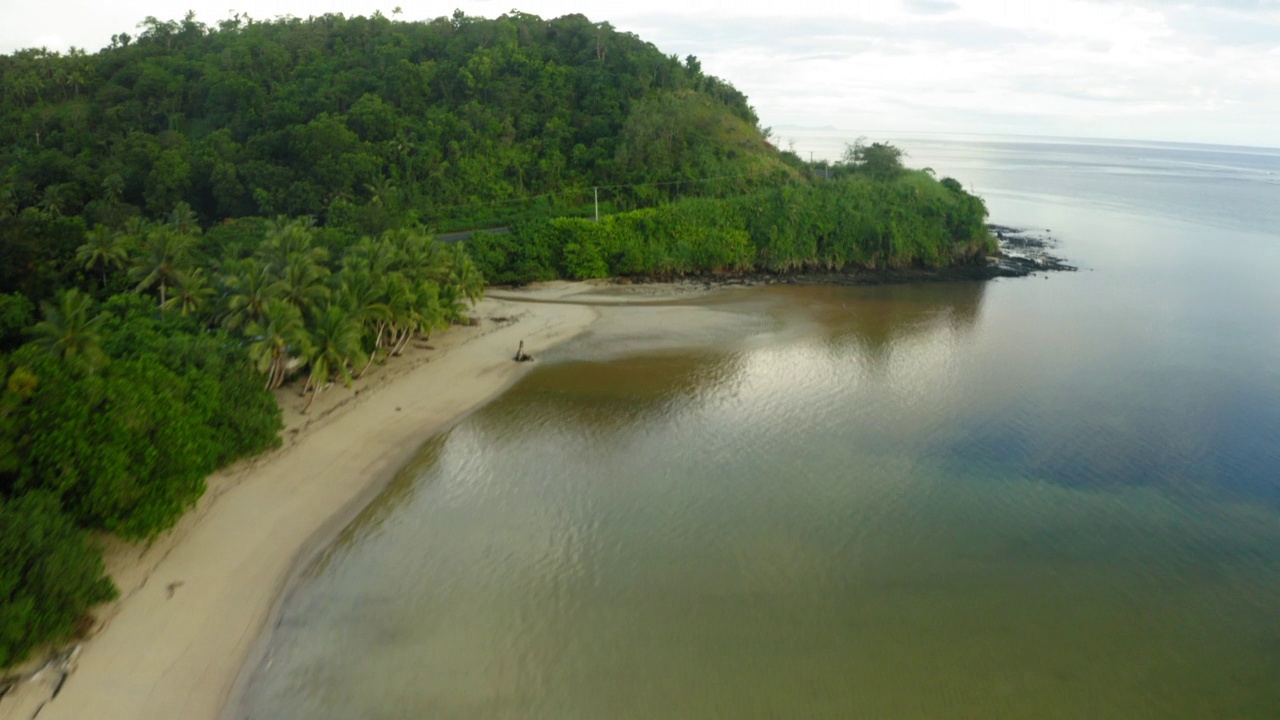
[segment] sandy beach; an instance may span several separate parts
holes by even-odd
[[[231,467],[210,478],[208,493],[177,527],[146,546],[114,545],[108,549],[108,566],[122,599],[97,609],[98,628],[60,668],[51,667],[13,688],[0,702],[0,720],[85,720],[212,720],[221,717],[239,675],[293,575],[373,498],[426,440],[500,392],[532,366],[510,360],[520,341],[533,356],[585,330],[599,315],[586,304],[518,302],[491,297],[471,311],[478,325],[450,329],[358,381],[352,389],[337,388],[324,394],[306,416],[299,412],[305,400],[287,388],[278,395],[285,411],[284,447]]]

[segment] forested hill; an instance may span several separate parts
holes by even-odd
[[[542,202],[580,203],[595,186],[733,175],[746,181],[790,170],[767,144],[745,96],[726,82],[704,74],[694,56],[680,61],[639,38],[577,14],[550,20],[516,12],[491,20],[457,14],[427,22],[401,22],[383,16],[290,18],[262,22],[238,15],[209,27],[190,14],[181,22],[146,19],[135,38],[123,32],[98,54],[25,50],[0,58],[0,218],[17,218],[25,208],[38,208],[48,219],[79,218],[85,229],[99,223],[117,227],[132,214],[163,217],[180,202],[188,203],[204,225],[230,217],[287,215],[360,226],[371,206],[414,216],[381,225],[465,223],[515,199],[543,196]],[[72,237],[84,228],[47,228],[30,215],[22,227],[5,228],[11,244],[22,236]]]

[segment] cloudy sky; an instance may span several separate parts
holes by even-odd
[[[651,0],[615,4],[569,0],[528,0],[518,9],[548,18],[577,11],[643,37],[668,54],[698,55],[706,71],[727,79],[748,94],[766,126],[830,126],[859,133],[962,132],[1148,139],[1280,147],[1280,0],[892,0],[794,3],[764,2],[707,3],[694,0]],[[256,18],[341,12],[350,15],[403,8],[402,19],[429,19],[460,9],[469,14],[492,17],[510,10],[515,0],[256,0],[252,5],[234,0],[118,0],[110,4],[87,0],[1,0],[0,53],[31,46],[102,48],[115,32],[132,32],[144,16],[179,19],[189,8],[210,25],[235,10],[246,10]]]

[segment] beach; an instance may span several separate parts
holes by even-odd
[[[282,448],[234,465],[209,478],[207,494],[177,527],[148,544],[113,544],[108,550],[108,567],[122,598],[95,611],[98,626],[59,668],[50,667],[14,687],[0,702],[0,719],[196,720],[220,718],[239,676],[293,576],[383,487],[425,441],[502,391],[532,365],[511,361],[520,341],[533,357],[589,327],[599,314],[586,304],[517,302],[494,298],[480,302],[470,314],[477,324],[451,328],[359,380],[352,389],[334,388],[322,394],[307,414],[300,413],[306,400],[287,387],[279,394],[286,421]]]

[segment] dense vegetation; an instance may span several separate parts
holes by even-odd
[[[191,16],[178,23],[147,18],[137,39],[122,33],[99,54],[26,50],[0,58],[0,229],[5,239],[0,258],[0,286],[43,297],[75,281],[71,257],[86,231],[99,223],[115,228],[139,214],[158,219],[185,201],[202,225],[237,217],[313,216],[319,225],[348,227],[363,235],[420,223],[439,229],[506,222],[512,212],[559,213],[591,201],[593,185],[642,185],[608,195],[624,208],[662,195],[696,190],[731,195],[775,175],[792,176],[796,171],[768,150],[746,98],[729,84],[702,73],[695,58],[676,60],[636,37],[576,15],[550,20],[514,13],[492,21],[456,15],[424,23],[395,22],[385,17],[326,17],[257,22],[239,14],[210,28]],[[642,184],[711,177],[723,179],[693,188]]]
[[[113,595],[95,539],[103,532],[140,540],[169,528],[201,495],[208,472],[277,444],[282,414],[269,391],[295,376],[312,399],[333,382],[346,382],[422,335],[461,319],[465,301],[479,298],[486,274],[499,281],[620,274],[661,275],[756,268],[776,271],[963,261],[986,246],[982,203],[951,181],[904,170],[895,147],[858,144],[844,161],[822,171],[774,148],[742,93],[702,71],[696,58],[670,58],[639,38],[577,15],[549,20],[514,12],[491,21],[456,14],[421,24],[335,15],[261,22],[240,14],[209,27],[189,15],[178,23],[147,18],[137,38],[121,33],[101,52],[26,50],[0,57],[0,546],[0,667],[20,660],[41,642],[71,635],[88,606]],[[447,248],[434,241],[432,232],[506,225],[514,231]]]
[[[471,242],[471,253],[487,277],[496,282],[519,283],[563,277],[579,279],[626,275],[666,277],[698,273],[761,271],[779,273],[816,270],[837,271],[851,267],[880,268],[918,265],[934,267],[979,260],[996,247],[985,225],[986,205],[951,179],[935,180],[929,171],[908,171],[901,165],[901,151],[885,144],[851,145],[845,159],[830,169],[829,178],[819,181],[779,185],[730,198],[687,198],[652,207],[609,215],[597,222],[575,217],[546,218],[516,224],[508,234],[478,234]]]

